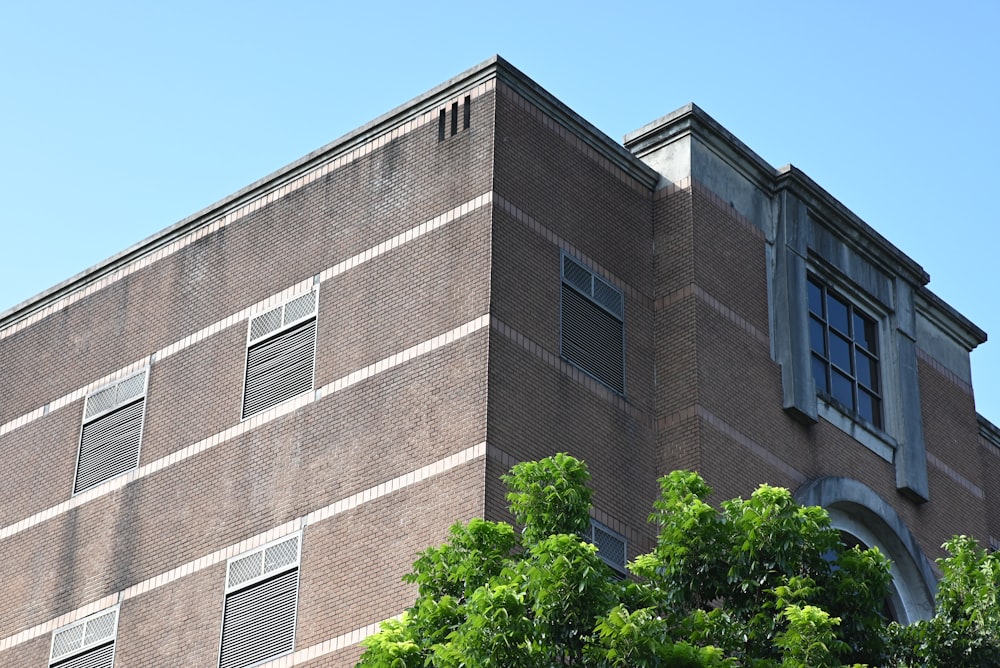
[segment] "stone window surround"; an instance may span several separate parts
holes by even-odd
[[[772,323],[772,354],[781,367],[784,408],[791,416],[808,425],[823,418],[895,466],[898,491],[919,503],[929,499],[926,456],[917,373],[914,291],[904,272],[879,255],[877,240],[851,233],[850,225],[832,225],[817,207],[809,205],[787,189],[778,194],[780,209],[774,245],[768,249],[771,258],[768,264]],[[883,425],[881,429],[844,411],[818,395],[812,372],[809,332],[807,278],[811,274],[874,318],[878,322],[883,403]]]

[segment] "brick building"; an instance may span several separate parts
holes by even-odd
[[[683,467],[701,470],[720,499],[750,493],[761,481],[789,487],[801,500],[829,507],[837,527],[894,559],[893,614],[906,621],[930,614],[938,545],[955,532],[996,543],[1000,486],[1000,432],[975,412],[968,355],[986,334],[927,289],[924,270],[795,167],[773,168],[696,106],[688,105],[615,143],[501,58],[494,58],[300,160],[0,316],[0,455],[0,555],[4,576],[0,614],[0,666],[352,666],[360,639],[411,603],[415,590],[399,581],[419,549],[440,541],[455,520],[506,517],[500,474],[513,463],[565,450],[588,461],[594,479],[594,539],[613,566],[650,547],[655,534],[645,522],[660,474]]]

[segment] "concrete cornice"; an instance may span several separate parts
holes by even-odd
[[[904,253],[798,168],[790,164],[777,169],[776,181],[778,190],[786,189],[792,192],[820,217],[817,221],[846,242],[857,252],[875,263],[886,267],[890,273],[901,276],[917,287],[926,285],[931,279],[922,266]]]
[[[977,326],[935,294],[928,287],[924,287],[915,293],[915,305],[918,313],[927,319],[970,352],[979,345],[987,341],[987,333]]]
[[[626,135],[624,139],[625,147],[635,155],[640,158],[683,137],[693,136],[765,193],[769,195],[773,193],[776,169],[702,109],[692,102],[682,107]]]
[[[694,103],[690,103],[625,136],[625,146],[640,158],[682,137],[693,136],[769,197],[784,189],[792,191],[822,217],[831,230],[864,255],[879,264],[886,265],[892,273],[905,276],[911,283],[922,287],[930,278],[921,266],[903,253],[804,173],[790,164],[776,169],[703,110]]]
[[[979,433],[982,438],[996,447],[1000,449],[1000,428],[982,415],[977,413],[977,417],[979,429]]]

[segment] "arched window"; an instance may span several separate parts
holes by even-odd
[[[891,562],[892,587],[887,605],[887,616],[901,623],[908,623],[933,616],[936,581],[929,561],[924,555],[915,539],[893,508],[869,487],[855,480],[837,477],[826,477],[807,483],[796,492],[795,497],[800,504],[822,506],[829,512],[832,526],[841,532],[842,537],[846,537],[845,544],[858,544],[864,547],[877,547]]]

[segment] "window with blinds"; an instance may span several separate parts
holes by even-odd
[[[313,388],[316,342],[316,317],[318,302],[318,292],[313,290],[249,318],[247,353],[242,415],[244,419],[280,404]]]
[[[85,398],[83,419],[74,484],[74,493],[79,493],[133,469],[138,466],[149,371],[145,369],[90,394]]]
[[[624,301],[622,291],[567,255],[562,255],[561,335],[561,356],[574,365],[620,394],[625,393]]]
[[[69,625],[56,629],[53,633],[50,651],[49,666],[61,668],[112,668],[114,661],[114,654],[117,629],[119,608],[116,606]]]
[[[224,668],[245,668],[290,652],[294,649],[299,567],[301,551],[301,532],[230,559],[227,565],[227,579],[219,667]]]

